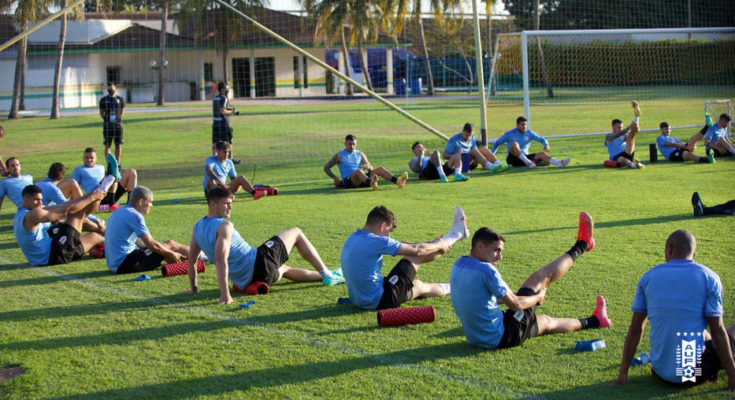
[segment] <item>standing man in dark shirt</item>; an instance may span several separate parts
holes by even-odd
[[[124,99],[120,96],[116,95],[116,87],[114,82],[109,82],[107,89],[108,95],[103,97],[99,103],[99,109],[100,115],[103,120],[103,143],[105,146],[105,156],[109,155],[111,146],[114,140],[115,148],[115,154],[118,164],[121,162],[121,149],[123,142],[123,130],[122,121],[125,104]]]
[[[222,141],[228,143],[232,147],[232,135],[233,131],[229,119],[231,114],[239,115],[239,112],[234,108],[229,106],[227,96],[229,92],[229,86],[223,82],[219,82],[217,86],[218,90],[218,94],[213,99],[213,114],[212,137],[212,142],[213,146],[218,142]],[[232,159],[232,150],[227,158],[231,158],[234,164],[240,164],[241,161],[237,159]]]

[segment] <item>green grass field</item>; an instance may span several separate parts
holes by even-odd
[[[279,281],[268,296],[248,297],[237,294],[233,306],[217,306],[218,289],[212,264],[200,278],[200,295],[178,294],[189,287],[185,276],[134,282],[134,276],[113,276],[102,261],[86,257],[69,265],[38,268],[28,267],[12,235],[13,204],[5,200],[0,215],[0,367],[21,364],[27,372],[0,385],[0,398],[14,399],[363,398],[673,398],[686,397],[731,398],[725,380],[682,391],[662,384],[643,367],[632,367],[630,383],[620,388],[606,384],[616,378],[636,283],[646,270],[663,261],[664,240],[674,229],[688,229],[698,238],[697,260],[717,272],[724,282],[725,325],[735,324],[734,218],[726,217],[693,218],[689,197],[698,190],[707,206],[735,199],[735,160],[722,158],[715,165],[655,163],[640,171],[603,169],[602,162],[607,157],[601,136],[551,139],[552,154],[573,157],[569,167],[511,171],[497,176],[478,170],[467,183],[422,182],[412,177],[403,191],[383,182],[379,191],[334,189],[320,168],[341,146],[345,132],[354,132],[373,163],[397,172],[406,170],[411,142],[421,139],[438,149],[441,142],[373,102],[349,102],[324,105],[242,105],[243,114],[235,122],[235,153],[244,163],[237,169],[249,178],[257,163],[256,182],[280,187],[280,196],[254,201],[239,193],[232,214],[232,222],[249,244],[258,245],[270,236],[291,226],[300,226],[332,269],[338,266],[341,246],[349,234],[363,225],[366,214],[374,205],[385,204],[399,219],[393,238],[406,241],[430,240],[448,231],[455,203],[465,209],[471,230],[490,225],[509,239],[499,269],[510,286],[517,289],[527,275],[567,250],[573,244],[579,210],[589,211],[596,220],[596,249],[582,256],[563,279],[551,286],[540,312],[561,317],[589,316],[599,293],[607,298],[613,328],[539,337],[511,350],[487,351],[467,345],[449,298],[420,299],[408,306],[434,305],[438,317],[434,323],[392,328],[377,328],[376,313],[336,304],[337,297],[347,297],[346,287]],[[122,165],[139,170],[139,183],[153,188],[155,204],[146,222],[155,239],[188,243],[194,223],[208,211],[201,190],[202,162],[209,153],[210,124],[207,110],[127,114]],[[81,114],[52,121],[39,117],[2,122],[7,136],[0,144],[2,157],[19,156],[24,172],[41,181],[51,162],[62,161],[69,171],[81,164],[83,147],[101,145],[99,116]],[[551,105],[534,109],[534,129],[543,134],[606,130],[612,117],[629,120],[630,105],[622,101],[604,104]],[[458,131],[466,120],[479,121],[475,100],[442,98],[400,103],[448,135]],[[665,105],[643,104],[642,128],[655,128],[663,118],[675,125],[700,124],[703,97],[673,100]],[[470,241],[463,241],[438,260],[421,268],[418,279],[447,283],[453,260],[469,253]],[[523,106],[493,102],[488,110],[491,138],[512,127]],[[575,352],[575,341],[603,338],[608,347],[593,353]],[[645,160],[657,133],[640,134],[637,153]],[[565,119],[570,114],[590,123],[584,130]],[[308,267],[295,251],[289,265]],[[688,139],[695,129],[675,131],[673,135]],[[257,303],[245,311],[236,305],[252,299]],[[639,351],[649,352],[647,331]],[[385,272],[398,260],[386,257]]]

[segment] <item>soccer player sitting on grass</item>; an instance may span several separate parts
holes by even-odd
[[[633,314],[623,348],[622,359],[616,384],[621,385],[627,383],[629,366],[641,341],[647,319],[651,322],[649,339],[650,345],[651,372],[665,382],[675,386],[691,386],[718,379],[720,369],[726,369],[729,390],[735,391],[735,362],[732,357],[735,346],[735,324],[726,330],[723,321],[723,287],[719,276],[708,268],[693,261],[696,254],[696,238],[687,230],[677,230],[670,235],[665,244],[665,263],[656,266],[645,273],[638,283],[631,309]]]
[[[268,194],[263,190],[256,190],[252,185],[245,177],[237,175],[232,158],[228,158],[231,146],[228,142],[220,141],[214,144],[215,151],[215,155],[206,159],[204,165],[204,174],[203,187],[205,194],[214,187],[218,187],[226,189],[235,194],[241,187],[252,195],[255,201]],[[228,176],[230,179],[230,184],[225,183]]]
[[[124,170],[121,176],[119,165],[116,159],[112,153],[107,153],[107,161],[108,165],[107,170],[101,165],[96,164],[97,156],[94,148],[89,147],[84,150],[83,161],[83,165],[76,167],[72,174],[72,178],[88,193],[92,191],[106,175],[110,175],[114,176],[116,181],[108,192],[108,196],[99,204],[102,211],[116,209],[118,200],[122,197],[122,195],[137,186],[137,171],[131,168]]]
[[[439,179],[443,182],[448,182],[447,175],[451,175],[454,171],[457,164],[461,172],[461,159],[457,158],[446,162],[442,165],[440,156],[438,151],[434,151],[425,156],[426,148],[421,142],[415,142],[411,148],[415,156],[409,163],[409,167],[413,172],[417,173],[420,179],[429,180]],[[460,177],[457,181],[467,180],[460,173]]]
[[[107,224],[107,229],[104,240],[106,264],[111,271],[117,274],[136,273],[156,269],[165,259],[167,263],[175,263],[186,259],[189,252],[189,248],[172,240],[161,242],[156,241],[148,230],[145,222],[144,215],[148,215],[153,205],[153,192],[145,186],[137,186],[131,191],[129,203],[112,212]],[[142,246],[137,245],[138,239],[142,242]]]
[[[506,171],[510,167],[507,165],[503,165],[486,146],[478,146],[474,136],[474,127],[470,122],[465,123],[461,132],[456,134],[450,138],[446,146],[442,155],[444,159],[448,160],[449,164],[454,166],[455,176],[454,181],[461,181],[470,179],[462,174],[462,154],[469,154],[471,161],[469,169],[473,169],[477,164],[481,165],[493,173]]]
[[[506,144],[508,150],[508,154],[506,160],[508,164],[517,167],[521,167],[525,166],[532,168],[553,164],[559,167],[565,167],[570,161],[569,157],[561,161],[554,158],[549,155],[550,147],[548,140],[532,131],[528,127],[528,123],[527,119],[521,116],[516,119],[517,127],[504,133],[494,144],[491,151],[494,154],[501,145]],[[540,143],[544,146],[542,152],[532,153],[528,153],[531,141],[536,141]]]
[[[404,188],[408,175],[405,171],[400,177],[396,177],[389,171],[383,167],[373,168],[365,154],[356,149],[357,141],[356,137],[349,133],[345,138],[344,149],[336,153],[324,167],[324,171],[334,182],[336,187],[343,188],[371,187],[376,191],[378,187],[378,176],[395,183],[400,188]],[[336,164],[339,168],[341,179],[334,175],[331,170]]]
[[[707,131],[704,137],[707,151],[712,151],[716,157],[728,157],[735,154],[735,147],[728,137],[728,125],[730,124],[731,118],[728,114],[722,114],[720,115],[717,123],[712,125]]]
[[[35,184],[42,190],[43,202],[44,206],[59,204],[64,204],[69,200],[73,200],[83,196],[81,189],[75,180],[69,179],[62,184],[66,170],[64,164],[56,162],[51,165],[47,174],[47,178]],[[105,225],[103,220],[97,218],[90,214],[83,222],[83,231],[94,232],[104,235],[105,231]]]
[[[433,261],[441,256],[457,241],[465,239],[468,235],[464,213],[459,207],[455,207],[454,221],[449,233],[432,241],[419,243],[400,242],[389,236],[396,227],[395,215],[384,206],[377,206],[370,211],[363,229],[359,229],[348,237],[341,250],[341,265],[351,303],[360,308],[370,310],[377,310],[395,308],[401,304],[419,297],[440,297],[450,293],[449,284],[426,283],[414,278],[421,264]],[[403,256],[386,277],[382,276],[383,255]]]
[[[225,188],[215,187],[207,192],[208,214],[195,224],[189,248],[188,273],[191,288],[184,293],[199,293],[196,266],[201,250],[216,266],[216,272],[220,293],[219,304],[229,304],[233,302],[228,285],[228,278],[239,288],[244,289],[252,282],[263,282],[270,286],[283,277],[299,282],[322,281],[327,286],[344,282],[339,270],[329,271],[314,246],[298,227],[291,228],[275,235],[257,248],[252,247],[241,237],[231,222],[225,219],[230,217],[234,196]],[[299,254],[314,267],[315,271],[289,267],[285,263],[294,247],[298,250]]]
[[[114,181],[113,176],[108,176],[101,182],[99,186],[83,197],[52,206],[43,206],[43,198],[41,189],[35,185],[28,185],[22,190],[23,203],[15,215],[13,222],[14,234],[19,246],[31,265],[39,266],[63,264],[79,259],[92,248],[104,243],[104,237],[94,232],[81,235],[83,222],[90,213],[97,209],[98,204],[106,194],[106,189],[110,187]],[[52,226],[53,222],[59,223]]]
[[[10,157],[7,162],[8,172],[8,177],[0,181],[0,207],[1,209],[5,195],[19,208],[23,205],[22,190],[27,186],[33,184],[33,178],[29,175],[21,175],[21,165],[19,159],[15,157]]]
[[[603,297],[597,295],[597,306],[591,317],[579,319],[555,318],[545,315],[536,315],[536,307],[545,301],[547,287],[566,273],[578,257],[586,251],[592,250],[594,246],[592,218],[584,211],[580,216],[578,239],[571,249],[529,276],[515,295],[503,280],[497,268],[497,264],[502,258],[505,240],[500,234],[488,228],[481,228],[473,235],[470,256],[463,256],[455,262],[450,275],[451,297],[453,307],[462,324],[467,341],[472,345],[490,349],[520,346],[528,338],[551,333],[561,333],[583,329],[609,327],[611,323],[607,316],[605,301]],[[508,308],[505,312],[501,311],[498,303],[504,303]]]
[[[682,143],[678,138],[670,136],[671,128],[667,122],[660,122],[660,130],[661,134],[657,139],[657,146],[662,155],[668,160],[674,162],[692,161],[700,163],[714,163],[715,161],[713,151],[706,157],[701,157],[693,154],[694,148],[692,145]]]
[[[693,208],[693,213],[695,217],[698,217],[708,215],[735,215],[735,200],[730,200],[725,203],[714,206],[708,207],[704,206],[698,193],[699,192],[694,192],[691,199],[692,204]]]
[[[623,129],[623,124],[621,120],[617,119],[612,120],[612,132],[606,135],[604,143],[608,150],[610,161],[617,163],[617,166],[626,166],[633,169],[646,167],[636,158],[634,158],[636,136],[639,130],[639,118],[641,114],[640,108],[637,102],[633,101],[631,102],[634,112],[634,118],[630,125]]]

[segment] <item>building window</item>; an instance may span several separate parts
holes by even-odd
[[[209,82],[213,81],[213,63],[205,63],[203,64],[204,76],[204,80],[205,82]]]
[[[294,84],[294,88],[299,89],[301,86],[301,78],[299,72],[299,59],[298,55],[293,57]],[[303,64],[303,68],[304,88],[308,88],[307,59],[305,56],[302,56]]]
[[[119,66],[109,66],[106,68],[106,72],[107,82],[105,83],[109,83],[111,82],[117,85],[121,84],[121,67]]]

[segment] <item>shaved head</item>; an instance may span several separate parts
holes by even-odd
[[[667,261],[674,259],[693,259],[696,249],[696,239],[689,231],[683,230],[677,230],[671,234],[667,240],[665,252]]]

